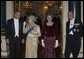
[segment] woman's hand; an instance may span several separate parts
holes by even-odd
[[[26,22],[24,22],[23,24],[25,27],[26,23]]]
[[[45,47],[44,41],[43,38],[41,42],[43,47]]]
[[[54,47],[57,48],[59,44],[58,45],[58,41],[57,39]]]

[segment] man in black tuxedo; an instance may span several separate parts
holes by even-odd
[[[6,29],[6,35],[7,43],[9,38],[9,58],[18,58],[22,56],[20,56],[21,52],[21,47],[23,35],[22,30],[22,25],[23,27],[22,23],[22,19],[20,19],[20,12],[18,11],[17,10],[14,14],[14,18],[8,20],[6,24],[7,24]]]
[[[71,10],[68,14],[68,18],[69,18],[68,22],[66,24],[66,41],[65,54],[65,58],[69,58],[71,53],[73,54],[73,58],[77,58],[78,55],[80,50],[81,44],[81,37],[83,33],[83,28],[81,20],[79,19],[74,18],[74,15],[72,11]]]

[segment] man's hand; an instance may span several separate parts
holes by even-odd
[[[24,39],[22,39],[22,44],[24,44]]]

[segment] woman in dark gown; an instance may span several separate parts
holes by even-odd
[[[51,15],[47,15],[47,21],[43,27],[42,30],[42,47],[43,45],[42,53],[42,57],[45,58],[56,58],[55,48],[58,47],[58,42],[57,35],[58,37],[57,32],[58,32],[57,27],[52,21],[52,16]]]

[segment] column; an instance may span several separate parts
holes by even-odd
[[[7,20],[13,17],[13,1],[2,1],[1,4],[1,16],[2,20],[1,18],[2,22],[1,20],[2,24],[4,20],[4,24],[6,25],[6,20]],[[1,35],[1,41],[2,39],[1,48],[2,48],[1,55],[2,58],[7,58],[8,56],[8,52],[10,51],[7,50],[8,46],[6,44],[5,35]],[[4,28],[5,27],[6,27],[5,25]]]
[[[6,20],[11,19],[13,16],[13,10],[14,12],[13,5],[13,1],[6,1]]]
[[[63,52],[62,52],[64,56],[65,48],[66,39],[65,41],[66,37],[66,23],[68,19],[67,17],[68,9],[68,1],[63,1],[62,4],[63,7],[62,12],[62,33],[63,43],[63,47],[62,45],[63,49]]]
[[[81,1],[81,20],[83,24],[83,1]]]

